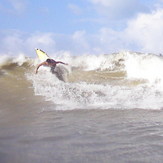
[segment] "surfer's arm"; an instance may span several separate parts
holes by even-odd
[[[39,64],[36,69],[35,73],[37,74],[38,72],[39,67],[45,65],[47,65],[47,62],[43,62]]]
[[[67,65],[69,64],[59,61],[57,61],[56,64],[60,63],[61,64]]]

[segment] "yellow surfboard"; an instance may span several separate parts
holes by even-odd
[[[37,52],[38,57],[41,61],[45,61],[49,58],[50,58],[45,52],[40,49],[36,49],[36,54]]]

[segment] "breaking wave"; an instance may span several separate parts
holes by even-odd
[[[66,55],[53,57],[57,60],[61,60],[70,64],[68,66],[58,65],[56,68],[56,75],[50,73],[49,68],[41,67],[37,76],[34,72],[36,66],[39,62],[39,60],[25,57],[26,56],[19,56],[14,58],[6,57],[7,56],[0,57],[0,75],[1,87],[6,87],[7,80],[11,80],[7,86],[13,89],[11,85],[17,85],[17,80],[12,80],[14,78],[19,78],[19,85],[16,90],[14,87],[13,94],[16,94],[18,89],[21,87],[25,88],[24,94],[28,95],[26,93],[29,88],[33,90],[33,98],[38,95],[44,97],[45,101],[51,101],[54,105],[53,109],[63,110],[76,109],[153,109],[162,109],[163,105],[162,95],[163,97],[163,57],[150,54],[148,54],[125,52],[105,55],[90,55],[76,56]],[[28,84],[23,84],[25,82]],[[1,91],[1,96],[3,95]]]

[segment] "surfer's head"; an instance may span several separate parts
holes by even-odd
[[[51,59],[47,59],[46,62],[51,63],[52,62]]]

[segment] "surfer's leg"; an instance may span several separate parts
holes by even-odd
[[[62,75],[61,76],[57,70],[55,70],[55,67],[51,67],[51,70],[50,70],[52,74],[54,74],[59,80],[64,81]]]
[[[51,70],[50,70],[52,74],[56,75],[57,79],[58,78],[60,77],[57,71],[55,71],[55,67],[51,67]]]
[[[51,67],[50,71],[52,74],[56,74],[55,70],[54,72],[55,67]]]

